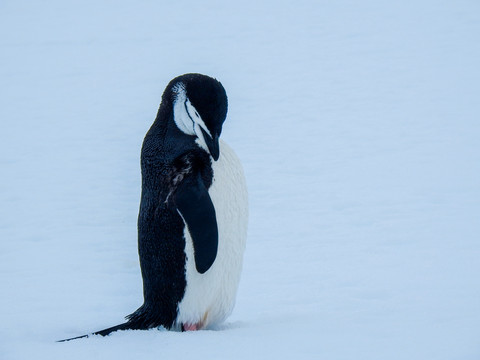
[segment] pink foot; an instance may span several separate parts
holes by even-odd
[[[199,330],[199,326],[196,324],[182,324],[182,330],[185,331],[194,331]]]

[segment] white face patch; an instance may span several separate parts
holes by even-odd
[[[197,143],[208,152],[209,151],[203,134],[202,129],[204,130],[206,134],[212,138],[212,135],[201,117],[186,95],[186,92],[184,84],[180,82],[174,86],[173,91],[176,95],[174,102],[174,121],[178,128],[187,135],[197,135]]]
[[[187,100],[186,94],[185,87],[183,83],[179,83],[174,86],[173,91],[176,94],[173,107],[174,111],[174,119],[175,123],[179,129],[183,132],[188,135],[195,135],[194,126],[193,120],[189,116],[187,112],[185,107],[185,103]]]

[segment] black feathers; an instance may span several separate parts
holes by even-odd
[[[216,257],[218,245],[218,232],[215,209],[206,187],[200,175],[200,174],[188,176],[180,185],[176,192],[175,201],[178,209],[183,218],[186,223],[193,242],[195,261],[197,271],[202,274],[206,272],[212,265]]]

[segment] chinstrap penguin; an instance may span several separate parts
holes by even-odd
[[[224,321],[233,310],[241,271],[247,233],[248,208],[246,182],[239,159],[228,145],[219,139],[227,112],[227,96],[222,84],[213,78],[199,74],[185,74],[172,80],[165,89],[155,121],[145,136],[141,153],[142,189],[138,223],[138,247],[143,284],[144,304],[127,318],[125,323],[90,334],[105,336],[116,330],[139,329],[148,329],[162,326],[167,329],[178,330],[196,330],[209,328]],[[86,335],[66,340],[90,336]]]

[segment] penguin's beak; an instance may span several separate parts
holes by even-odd
[[[210,153],[212,157],[215,161],[217,161],[219,157],[219,139],[218,134],[213,134],[213,138],[208,135],[203,128],[200,127],[204,138]]]

